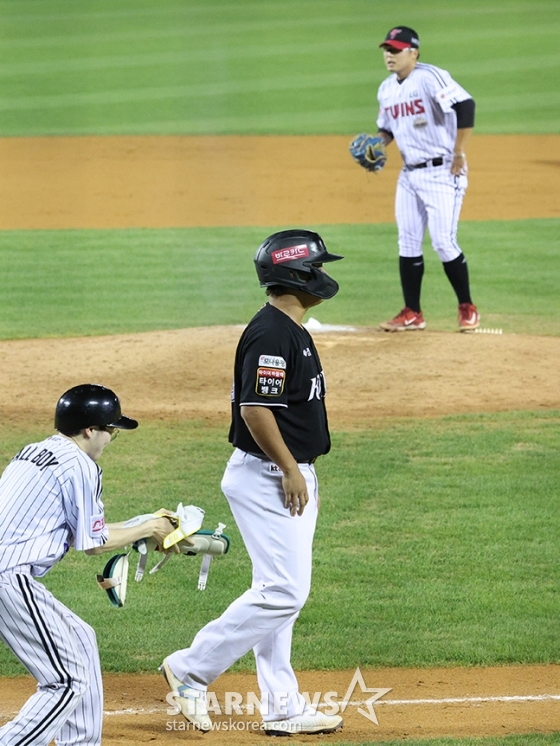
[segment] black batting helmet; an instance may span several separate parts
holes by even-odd
[[[106,426],[129,430],[139,427],[137,421],[122,415],[119,398],[111,389],[95,384],[83,384],[74,387],[65,392],[60,398],[56,406],[54,428],[64,434],[73,434],[87,427]]]
[[[263,242],[257,251],[254,259],[259,280],[262,288],[277,285],[302,290],[321,299],[330,299],[338,292],[339,286],[337,282],[319,268],[324,263],[342,259],[343,256],[329,253],[321,237],[317,233],[302,229],[292,229],[274,233]]]

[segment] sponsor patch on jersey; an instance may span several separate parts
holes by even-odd
[[[272,397],[276,396],[280,396],[283,392],[286,374],[285,370],[277,368],[267,367],[259,367],[257,371],[255,392],[260,395]]]
[[[105,519],[103,515],[91,516],[91,535],[94,536],[98,534],[102,533],[105,528]]]
[[[416,128],[422,128],[427,126],[428,122],[426,118],[422,117],[419,117],[413,120],[413,126]]]
[[[271,256],[273,264],[279,264],[291,260],[304,258],[310,256],[309,247],[305,244],[301,244],[288,247],[271,252]]]
[[[286,369],[286,362],[284,358],[279,356],[269,355],[262,355],[259,357],[258,366]]]
[[[457,86],[455,82],[442,89],[436,94],[436,98],[438,99],[440,106],[444,112],[449,112],[458,95]]]

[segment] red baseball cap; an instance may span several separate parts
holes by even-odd
[[[382,47],[389,46],[401,50],[410,47],[418,49],[420,44],[417,32],[411,28],[404,26],[392,28],[388,33],[384,41],[378,46]]]

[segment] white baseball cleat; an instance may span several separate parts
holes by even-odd
[[[337,715],[328,716],[311,708],[306,707],[303,713],[289,718],[273,721],[263,722],[263,729],[266,735],[275,736],[287,736],[299,734],[323,734],[335,732],[343,727],[343,718]]]
[[[203,732],[211,730],[212,726],[212,722],[208,714],[205,691],[189,687],[181,682],[173,673],[165,659],[159,669],[163,674],[174,696],[176,702],[186,720],[195,726],[195,728]]]

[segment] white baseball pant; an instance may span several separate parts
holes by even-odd
[[[28,573],[0,573],[0,637],[38,682],[37,692],[28,700],[15,718],[0,728],[0,743],[4,746],[47,746],[53,739],[58,746],[99,746],[101,742],[103,699],[101,671],[95,633],[93,629],[59,601]]]
[[[176,676],[188,686],[204,690],[236,661],[253,648],[261,692],[261,714],[264,721],[301,714],[305,704],[290,659],[293,626],[310,592],[312,561],[312,545],[318,510],[318,483],[313,465],[299,464],[305,478],[310,499],[301,516],[292,516],[284,506],[284,494],[281,481],[282,474],[273,463],[236,449],[229,460],[222,482],[222,489],[228,501],[253,565],[252,586],[229,606],[219,618],[211,622],[198,632],[189,648],[173,653],[168,659],[169,665]]]
[[[443,262],[450,262],[462,253],[457,241],[457,232],[460,213],[468,182],[466,175],[454,176],[449,172],[450,164],[446,159],[441,166],[407,170],[406,168],[401,171],[397,183],[395,206],[395,213],[398,231],[399,255],[406,257],[416,257],[422,255],[422,243],[427,228],[433,247]]]

